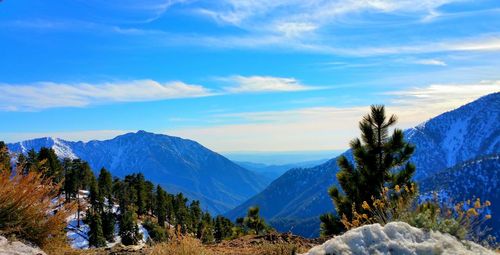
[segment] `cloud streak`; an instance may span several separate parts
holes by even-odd
[[[138,102],[188,98],[206,97],[211,96],[250,93],[289,92],[310,90],[323,88],[304,85],[294,78],[287,78],[267,76],[244,76],[237,75],[217,79],[229,85],[225,87],[210,89],[201,85],[188,84],[180,81],[175,81],[162,83],[152,80],[136,80],[124,82],[109,82],[97,84],[83,83],[65,83],[41,82],[30,84],[0,84],[0,110],[7,111],[36,111],[50,108],[69,107],[83,107],[91,105],[106,104],[120,102]]]
[[[234,85],[225,88],[226,91],[230,93],[247,93],[270,92],[282,92],[303,91],[310,90],[319,89],[319,87],[306,86],[302,84],[297,80],[293,78],[286,78],[266,76],[232,76],[227,78],[223,78],[223,80],[230,83],[234,83]]]
[[[151,80],[135,80],[128,82],[106,83],[99,84],[79,83],[74,84],[64,83],[42,82],[33,84],[23,85],[0,84],[0,109],[10,111],[29,111],[60,107],[82,107],[90,105],[117,102],[127,102],[150,101],[183,98],[201,97],[213,95],[211,91],[199,85],[192,85],[177,81],[165,83],[161,83]]]
[[[315,107],[294,109],[283,111],[248,112],[228,114],[214,116],[214,118],[225,119],[230,123],[237,122],[242,124],[231,124],[203,127],[189,127],[167,130],[167,133],[194,139],[218,151],[232,152],[236,148],[249,151],[279,151],[314,150],[334,150],[347,148],[349,140],[359,135],[358,124],[361,117],[369,111],[369,104],[350,107]],[[476,84],[435,84],[398,91],[385,92],[382,96],[387,97],[386,101],[387,111],[398,116],[399,121],[397,127],[402,128],[409,128],[447,111],[451,110],[470,102],[484,95],[500,91],[500,81],[483,81]]]

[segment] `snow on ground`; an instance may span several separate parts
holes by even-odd
[[[88,239],[88,234],[90,227],[82,221],[84,220],[85,214],[84,212],[80,212],[80,224],[78,228],[78,218],[76,213],[68,218],[67,236],[70,241],[71,247],[77,249],[88,249],[89,244]]]
[[[0,237],[0,254],[5,255],[47,255],[43,251],[37,248],[32,247],[22,243],[23,242],[15,241],[11,242],[6,239],[5,237],[1,236]]]
[[[451,254],[455,255],[464,254],[497,254],[477,244],[467,241],[460,241],[450,235],[431,231],[427,232],[402,222],[392,222],[382,226],[379,224],[366,225],[349,231],[340,236],[334,237],[321,245],[314,247],[303,255],[350,254],[399,254],[403,255],[418,254]]]

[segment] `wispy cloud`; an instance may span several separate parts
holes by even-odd
[[[321,150],[344,149],[348,147],[348,141],[359,134],[357,124],[360,119],[369,109],[369,104],[377,102],[367,102],[367,104],[351,107],[314,107],[294,109],[283,111],[248,112],[228,114],[218,114],[215,118],[226,118],[229,123],[241,123],[202,127],[189,127],[167,130],[167,133],[192,138],[218,151],[231,151],[235,148],[253,151]],[[409,128],[438,115],[472,101],[484,95],[500,91],[500,81],[483,81],[476,84],[446,84],[422,86],[404,90],[384,93],[388,113],[395,113],[399,117],[398,128]]]
[[[41,82],[30,84],[0,84],[0,110],[7,111],[33,111],[51,108],[68,107],[83,107],[91,105],[115,103],[120,102],[130,102],[153,101],[186,98],[190,98],[247,93],[289,92],[324,89],[324,87],[307,86],[302,84],[294,78],[287,78],[268,76],[245,76],[235,75],[233,76],[217,78],[216,80],[228,85],[210,89],[201,85],[188,84],[181,81],[174,81],[162,83],[152,80],[136,80],[121,82],[109,82],[93,84],[89,83],[67,83]]]
[[[58,107],[81,107],[96,104],[115,102],[127,102],[160,100],[180,98],[201,97],[213,95],[210,90],[200,85],[192,85],[177,81],[165,83],[161,83],[151,80],[135,80],[128,82],[120,82],[96,84],[82,83],[63,83],[43,82],[25,85],[0,84],[0,109],[14,111],[27,111]]]
[[[386,92],[383,94],[392,96],[391,103],[396,105],[417,107],[435,108],[432,112],[440,111],[447,108],[451,109],[474,100],[483,95],[496,92],[500,92],[500,81],[496,80],[497,81],[482,81],[476,84],[433,84],[423,87],[414,87],[403,90]]]
[[[268,92],[282,92],[301,91],[319,89],[319,87],[307,86],[302,84],[294,78],[286,78],[266,76],[230,76],[232,77],[222,78],[223,81],[234,84],[225,88],[226,91],[230,93],[245,93]]]
[[[137,130],[81,130],[77,131],[63,131],[59,132],[55,131],[47,132],[17,132],[13,133],[9,132],[2,132],[2,138],[6,142],[15,142],[32,139],[43,137],[51,137],[58,138],[71,141],[80,141],[101,140],[110,139],[122,134],[130,132],[134,132]]]
[[[419,59],[421,60],[417,60],[413,63],[417,64],[424,65],[446,66],[447,65],[444,61],[436,59]]]

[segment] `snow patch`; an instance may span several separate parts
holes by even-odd
[[[0,237],[0,254],[7,255],[47,255],[43,251],[37,248],[29,246],[18,241],[14,241],[12,242],[8,241],[5,237],[1,236]]]
[[[379,224],[366,225],[346,232],[342,235],[329,240],[321,245],[314,247],[303,255],[349,254],[413,254],[489,254],[494,255],[496,253],[472,242],[466,241],[460,241],[450,235],[431,231],[427,232],[402,222],[392,222],[382,226]]]

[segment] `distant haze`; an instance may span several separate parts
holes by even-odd
[[[236,161],[240,161],[258,163],[270,165],[279,165],[301,163],[301,162],[322,160],[325,159],[330,159],[335,157],[345,150],[332,150],[330,151],[300,151],[270,152],[228,152],[222,153],[223,155],[231,160]]]

